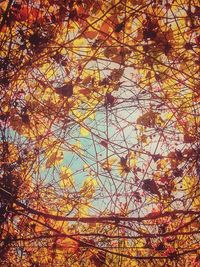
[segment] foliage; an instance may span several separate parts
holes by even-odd
[[[0,262],[2,266],[92,266],[96,267],[111,266],[200,266],[200,235],[199,231],[200,225],[200,145],[200,114],[199,110],[200,92],[199,70],[200,66],[200,8],[198,0],[123,0],[119,1],[85,0],[5,0],[0,3],[0,37],[1,42],[0,59],[0,132],[1,136],[0,173]]]

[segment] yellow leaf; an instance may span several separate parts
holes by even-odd
[[[132,151],[129,153],[130,165],[132,168],[136,166],[137,160],[137,156],[136,158],[135,152]]]
[[[111,158],[109,159],[108,159],[102,163],[102,168],[107,171],[111,171],[112,169],[113,164],[118,160],[115,158]]]
[[[41,68],[42,73],[43,72],[47,79],[51,78],[56,75],[56,71],[50,63],[47,63],[43,64],[43,66]]]
[[[84,182],[82,187],[81,188],[81,192],[85,194],[83,195],[89,199],[92,198],[95,191],[95,186],[96,188],[97,183],[96,179],[90,176],[86,178]]]
[[[89,135],[89,131],[84,127],[82,127],[81,126],[80,131],[81,136],[85,137]]]
[[[87,177],[85,181],[84,182],[83,186],[87,188],[91,188],[92,186],[92,188],[96,186],[97,184],[97,182],[95,178],[93,177],[89,177],[91,176]]]
[[[200,191],[198,187],[198,182],[196,177],[194,176],[184,176],[182,180],[182,186],[183,190],[185,190],[187,194],[189,194],[193,200],[192,206],[199,208],[200,206]],[[194,196],[195,193],[195,198]]]
[[[82,142],[78,141],[76,143],[72,145],[72,151],[79,154],[80,155],[84,155],[84,154],[81,143]]]
[[[89,116],[90,119],[93,120],[95,119],[95,112],[91,112]]]
[[[77,213],[78,217],[80,217],[87,216],[88,214],[88,209],[89,209],[88,205],[87,205],[82,204],[78,206],[78,215]]]

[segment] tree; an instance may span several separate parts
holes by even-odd
[[[1,137],[0,210],[1,214],[0,221],[1,236],[0,251],[2,266],[160,266],[199,266],[200,262],[199,246],[200,206],[200,179],[199,120],[200,81],[199,77],[200,27],[199,19],[200,9],[198,0],[153,1],[139,0],[106,1],[54,0],[19,1],[10,0],[0,2],[1,21],[0,26],[1,45],[0,60],[0,81],[1,93],[0,127]]]

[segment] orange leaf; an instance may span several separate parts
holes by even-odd
[[[58,248],[61,250],[64,250],[68,252],[69,253],[76,253],[79,247],[79,246],[78,242],[75,241],[68,238],[59,238],[56,243]]]
[[[86,31],[84,34],[85,37],[90,39],[94,39],[98,34],[98,32],[96,31]]]
[[[38,21],[40,20],[41,23],[42,17],[43,17],[41,11],[40,13],[39,9],[32,7],[30,7],[26,5],[22,6],[21,6],[20,10],[14,11],[15,12],[14,15],[15,19],[20,22],[28,20],[29,22],[33,22],[37,20]]]

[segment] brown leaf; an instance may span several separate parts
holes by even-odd
[[[106,260],[106,256],[105,252],[101,251],[100,250],[97,254],[93,254],[90,258],[93,263],[94,263],[95,267],[100,267],[104,265]]]
[[[79,90],[79,94],[80,93],[85,96],[88,97],[89,96],[91,92],[90,89],[86,88],[82,88]]]
[[[155,194],[159,196],[160,198],[160,193],[158,189],[158,187],[156,183],[153,179],[147,179],[143,181],[142,189],[151,193],[151,194]]]
[[[112,57],[117,55],[118,57],[118,49],[115,47],[108,47],[110,46],[106,47],[106,49],[104,51],[104,56],[108,58],[112,58]]]
[[[165,245],[161,242],[161,243],[157,245],[155,249],[158,251],[161,251],[166,249]]]
[[[154,127],[156,122],[156,118],[157,114],[155,112],[151,111],[150,111],[148,112],[147,112],[143,115],[138,118],[137,121],[138,124],[148,127]]]
[[[29,124],[30,121],[29,116],[28,114],[24,113],[25,114],[21,114],[21,118],[23,123],[28,124]]]
[[[69,82],[64,85],[60,87],[56,87],[55,89],[56,93],[62,96],[65,96],[69,98],[70,97],[73,95],[73,85],[71,81]]]
[[[115,101],[115,97],[111,95],[113,94],[110,93],[106,93],[105,100],[105,105],[107,106],[108,105],[113,106]]]
[[[85,85],[89,84],[91,80],[91,76],[90,75],[86,77],[82,80],[82,84]]]
[[[189,133],[185,133],[184,136],[184,143],[193,143],[196,139],[196,137],[195,136],[191,136]]]
[[[125,26],[124,22],[117,24],[114,30],[114,31],[118,33],[123,30],[124,26]]]
[[[99,143],[106,148],[108,147],[108,142],[103,140]]]

